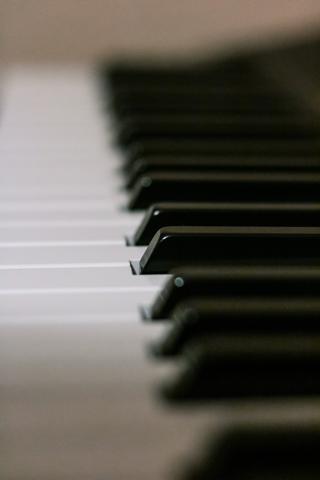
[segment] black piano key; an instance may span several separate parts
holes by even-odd
[[[276,100],[283,105],[289,97],[272,82],[256,81],[253,85],[249,80],[247,85],[229,77],[222,84],[218,78],[216,80],[203,78],[203,82],[188,82],[177,84],[173,84],[169,81],[157,84],[148,84],[115,86],[112,91],[111,102],[136,105],[149,102],[157,104],[160,100],[169,104],[171,100],[176,103],[180,101],[192,103],[198,100],[207,100],[207,102],[216,101],[222,103],[221,98],[225,99],[226,102],[239,101],[244,103],[255,102],[267,103],[268,102],[276,104]]]
[[[111,93],[129,91],[144,92],[145,90],[156,92],[183,87],[193,89],[197,87],[207,88],[211,86],[213,88],[228,85],[232,86],[237,85],[243,85],[244,87],[250,85],[255,86],[261,83],[267,87],[267,82],[261,75],[258,80],[257,76],[250,75],[247,71],[225,70],[219,70],[211,71],[204,69],[162,69],[158,68],[137,69],[134,71],[131,69],[115,72],[109,68],[107,74],[107,78],[103,79],[111,89]]]
[[[265,155],[259,152],[257,155],[241,154],[237,155],[232,153],[227,155],[221,154],[200,153],[196,154],[191,153],[176,153],[178,154],[145,155],[124,163],[122,168],[124,173],[130,177],[142,175],[148,172],[158,170],[177,170],[181,169],[204,170],[211,168],[218,170],[245,170],[280,170],[288,171],[318,170],[320,163],[320,153],[310,154],[300,157],[296,155]]]
[[[230,425],[220,432],[209,436],[203,446],[202,455],[190,462],[182,471],[179,480],[303,480],[318,480],[320,476],[320,463],[319,459],[320,443],[320,429],[317,423],[305,422],[272,420],[268,422],[260,420],[254,422]]]
[[[303,297],[303,293],[307,293],[304,287],[300,293],[299,288],[294,288],[291,293],[293,297],[280,296],[285,294],[278,283],[279,292],[277,297],[271,296],[276,289],[276,285],[271,288],[269,294],[265,292],[265,297],[255,297],[246,292],[247,298],[239,296],[230,296],[226,298],[219,298],[217,294],[206,298],[192,298],[178,305],[171,315],[171,322],[167,332],[162,339],[153,344],[152,350],[157,356],[168,357],[181,354],[185,348],[193,342],[214,337],[221,334],[226,335],[236,335],[240,336],[255,335],[285,334],[296,337],[302,334],[320,334],[320,300],[314,297]],[[319,281],[318,283],[318,295],[319,293]]]
[[[116,137],[120,144],[127,145],[135,141],[149,139],[192,138],[210,139],[219,138],[243,138],[279,138],[283,139],[298,138],[309,138],[314,139],[319,138],[320,130],[318,120],[312,116],[292,115],[283,116],[271,115],[215,115],[194,114],[190,115],[145,115],[141,116],[137,115],[125,120],[118,125]]]
[[[194,88],[186,87],[182,85],[174,89],[163,87],[161,89],[151,90],[146,87],[140,90],[130,88],[121,90],[114,93],[108,101],[107,105],[110,106],[117,117],[122,119],[135,114],[147,115],[154,114],[196,114],[232,112],[235,113],[276,113],[280,114],[297,112],[298,107],[282,93],[263,88],[255,89],[251,87],[228,86],[209,88],[199,88],[199,85],[195,85]]]
[[[110,99],[107,99],[107,106],[111,108],[117,119],[122,120],[129,118],[133,115],[147,115],[155,113],[160,114],[204,114],[208,113],[259,114],[276,114],[280,115],[297,112],[297,107],[290,100],[282,97],[277,98],[273,95],[255,93],[250,95],[238,94],[223,92],[223,94],[197,91],[188,93],[182,92],[173,95],[171,92],[165,95],[150,95],[143,93],[139,96],[135,95],[121,94],[114,96]]]
[[[135,271],[142,274],[167,273],[173,269],[187,265],[194,266],[216,264],[246,264],[250,262],[275,264],[276,263],[297,264],[306,263],[310,264],[319,263],[320,257],[319,243],[320,239],[320,228],[316,227],[168,227],[159,230],[154,237],[137,265],[132,265]]]
[[[207,172],[154,172],[149,175],[141,177],[135,184],[130,196],[128,205],[129,209],[143,209],[159,202],[267,202],[316,202],[320,200],[320,173],[304,173],[290,172],[286,173],[270,172],[266,173],[238,172],[217,173]]]
[[[217,335],[213,338],[192,344],[189,349],[184,351],[183,361],[176,374],[161,387],[163,397],[173,402],[180,402],[199,401],[206,402],[230,399],[270,399],[278,397],[297,397],[318,396],[320,392],[320,336],[316,335],[293,338],[286,335],[230,336]]]
[[[182,304],[192,297],[226,298],[239,295],[244,297],[253,296],[276,296],[286,295],[294,297],[295,295],[318,296],[320,292],[320,268],[315,266],[306,267],[280,266],[265,266],[257,264],[249,266],[229,266],[194,268],[186,268],[175,271],[159,293],[148,311],[148,319],[169,319],[177,305]]]
[[[210,101],[211,98],[218,101],[225,96],[225,101],[232,100],[249,101],[252,99],[258,101],[272,101],[279,100],[281,103],[290,98],[285,91],[273,82],[268,82],[264,79],[259,79],[248,76],[248,83],[241,82],[240,79],[226,75],[221,83],[222,77],[204,76],[200,77],[198,81],[189,81],[176,83],[175,81],[171,82],[169,76],[161,83],[154,82],[150,83],[145,82],[138,84],[115,85],[111,90],[112,99],[119,99],[123,98],[123,102],[133,102],[136,106],[141,102],[149,100],[154,102],[159,98],[165,101],[175,100],[192,101],[200,100],[204,98]]]
[[[253,86],[263,83],[270,86],[270,80],[263,75],[252,59],[236,58],[229,58],[222,61],[202,61],[191,64],[170,65],[155,65],[123,62],[103,67],[100,71],[103,77],[110,86],[112,91],[114,91],[124,88],[138,88],[143,89],[144,87],[155,88],[166,86],[170,87],[190,85],[212,85],[239,84],[248,85],[249,83]]]
[[[285,203],[281,204],[269,203],[270,204],[249,203],[245,204],[241,203],[214,203],[210,204],[202,203],[159,203],[151,206],[147,211],[129,243],[133,245],[147,245],[159,229],[168,226],[320,226],[320,204],[299,204],[293,203],[289,204]]]
[[[275,157],[253,156],[249,157],[233,156],[211,156],[207,155],[189,156],[148,156],[137,160],[132,163],[124,166],[124,172],[127,177],[126,184],[127,188],[131,188],[140,176],[144,176],[157,171],[169,171],[197,172],[208,171],[217,172],[222,171],[226,172],[231,171],[240,171],[244,172],[248,171],[255,172],[263,171],[278,172],[299,171],[297,172],[320,171],[320,155],[301,157]]]
[[[320,156],[320,140],[302,138],[280,139],[239,139],[235,138],[230,141],[230,139],[216,139],[172,138],[173,139],[150,140],[138,141],[131,144],[126,152],[126,162],[131,163],[142,156],[153,155],[204,155],[202,154],[219,156],[224,155],[245,156],[278,156],[299,157],[310,155],[316,155]]]

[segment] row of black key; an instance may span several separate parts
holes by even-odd
[[[318,374],[320,363],[320,302],[318,298],[320,290],[320,124],[317,117],[270,82],[253,61],[245,60],[200,67],[160,69],[117,66],[107,74],[112,93],[108,105],[114,111],[116,140],[124,150],[123,171],[131,209],[147,209],[144,219],[132,238],[127,239],[129,245],[147,245],[145,253],[133,270],[137,274],[174,273],[151,307],[143,307],[143,316],[150,321],[167,321],[169,326],[166,335],[149,348],[155,358],[179,358],[180,368],[175,376],[160,388],[163,397],[177,404],[188,402],[209,403],[230,399],[316,396],[320,394]],[[210,458],[187,473],[185,478],[207,479],[260,478],[287,479],[294,470],[296,479],[314,479],[319,477],[319,464],[314,448],[318,443],[319,431],[296,429],[296,444],[286,430],[270,432],[263,427],[252,432],[244,431],[228,434],[219,444],[223,451],[210,453]],[[282,462],[264,462],[264,449],[287,455]],[[314,445],[301,456],[301,444],[304,440]],[[254,451],[255,463],[249,462],[248,457]]]

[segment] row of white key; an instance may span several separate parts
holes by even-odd
[[[139,305],[152,302],[166,276],[133,276],[128,260],[138,260],[145,248],[126,247],[124,235],[131,233],[141,220],[141,214],[130,214],[120,208],[126,201],[117,170],[117,152],[108,145],[108,134],[100,109],[95,80],[89,70],[78,68],[49,70],[42,67],[10,71],[5,82],[3,121],[0,130],[0,329],[0,477],[13,480],[151,480],[167,480],[173,467],[193,448],[195,435],[200,434],[215,419],[210,411],[196,411],[191,415],[170,410],[155,400],[153,388],[172,367],[168,365],[155,365],[146,354],[146,343],[161,333],[163,325],[143,325],[138,312]]]

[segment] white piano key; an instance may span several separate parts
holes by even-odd
[[[0,132],[0,139],[2,148],[6,149],[13,148],[28,149],[36,146],[40,148],[53,146],[58,147],[61,145],[67,149],[74,148],[87,148],[91,145],[98,147],[103,148],[105,140],[100,132],[96,131],[95,125],[87,122],[77,122],[73,121],[68,123],[64,122],[60,124],[55,124],[53,128],[48,125],[42,124],[34,125],[27,122],[23,124],[13,125],[4,125]]]
[[[73,243],[61,242],[59,245],[57,242],[47,243],[38,242],[21,244],[10,244],[4,245],[0,243],[0,265],[4,266],[13,265],[71,265],[76,264],[80,265],[87,264],[111,264],[126,263],[130,260],[139,260],[146,247],[126,247],[123,241],[119,240],[119,244],[113,244],[109,242],[83,242]]]
[[[46,181],[48,186],[55,185],[58,189],[59,184],[67,183],[74,184],[86,184],[94,182],[98,185],[102,184],[111,186],[121,184],[121,177],[118,169],[119,163],[113,164],[110,158],[105,156],[97,161],[97,160],[88,165],[88,152],[84,159],[74,151],[67,155],[56,154],[52,155],[41,154],[41,158],[36,158],[32,150],[29,154],[20,150],[17,151],[5,151],[1,150],[1,154],[3,169],[0,181],[1,187],[5,187],[10,184],[23,187],[26,184],[37,184],[40,178]],[[95,152],[91,152],[90,158],[95,156]]]
[[[4,219],[0,214],[0,228],[9,228],[13,229],[30,228],[63,228],[67,227],[84,228],[99,227],[120,228],[125,228],[136,227],[138,224],[137,219],[128,215],[121,216],[121,214],[109,217],[105,212],[101,212],[96,216],[91,217],[90,213],[86,213],[85,212],[78,212],[60,212],[63,214],[59,217],[59,212],[53,212],[55,215],[53,216],[48,215],[47,217],[42,214],[39,218],[26,218],[16,219],[8,218]],[[79,218],[75,218],[77,213],[81,215]],[[81,218],[82,214],[85,218]]]
[[[10,205],[7,209],[2,205],[0,208],[0,226],[6,226],[25,225],[36,224],[40,225],[66,222],[71,225],[75,222],[85,222],[88,224],[95,222],[110,226],[127,225],[137,227],[141,220],[143,215],[140,213],[131,213],[108,209],[105,205],[88,205],[81,208],[81,205],[77,205],[78,208],[70,207],[66,205],[62,208],[47,208],[43,205],[36,203],[32,209],[32,205],[24,205],[24,208],[18,206]]]
[[[30,325],[34,326],[55,325],[74,325],[76,329],[78,325],[85,324],[124,323],[122,322],[141,323],[141,315],[137,310],[136,312],[114,313],[104,312],[106,313],[69,313],[59,313],[57,314],[48,312],[37,315],[31,312],[22,313],[24,312],[9,314],[2,314],[0,317],[0,330],[2,326],[9,326]],[[162,331],[164,335],[168,327],[167,322],[162,322],[163,329]]]
[[[97,224],[86,226],[82,224],[74,224],[70,226],[53,223],[53,225],[37,226],[38,225],[27,226],[29,225],[3,226],[0,224],[0,238],[1,243],[20,242],[32,242],[36,241],[41,242],[49,241],[54,242],[65,241],[69,242],[76,241],[97,241],[120,240],[133,230],[130,226],[116,225],[112,226],[98,225]]]
[[[111,203],[118,206],[126,202],[126,196],[114,186],[111,188],[96,183],[81,185],[70,184],[46,185],[39,183],[36,185],[27,185],[21,186],[17,185],[13,186],[3,187],[0,192],[0,200],[3,201],[15,199],[22,201],[27,200],[35,200],[39,202],[45,201],[58,201],[58,202],[76,199],[82,196],[82,201],[89,200],[103,202],[106,204]]]
[[[28,164],[28,159],[24,159],[24,164],[22,167],[18,161],[3,168],[0,184],[1,188],[5,188],[9,185],[24,187],[25,184],[37,185],[39,178],[45,180],[48,186],[54,185],[59,192],[59,185],[64,184],[85,185],[94,183],[98,185],[105,185],[109,183],[115,185],[121,185],[121,179],[117,177],[112,168],[106,168],[105,165],[92,165],[91,168],[83,168],[81,163],[73,166],[64,164],[71,161],[64,159],[65,163],[60,166],[50,167],[46,165],[34,166]],[[9,161],[3,157],[4,166]]]
[[[145,287],[134,286],[136,287],[106,287],[82,288],[78,287],[68,288],[46,288],[30,289],[26,288],[20,289],[15,288],[11,290],[0,291],[0,316],[19,315],[36,315],[34,316],[53,314],[51,315],[68,314],[84,314],[97,313],[106,315],[132,313],[136,311],[139,305],[152,303],[160,288],[156,286]]]
[[[5,171],[13,174],[17,166],[24,170],[30,169],[33,174],[38,172],[42,174],[47,168],[51,171],[55,172],[72,171],[81,174],[82,171],[89,172],[100,170],[114,173],[118,171],[121,160],[120,158],[121,152],[115,149],[111,152],[109,148],[107,153],[105,147],[103,151],[96,149],[91,149],[91,157],[88,158],[87,148],[83,150],[78,148],[69,152],[67,151],[56,151],[54,147],[46,150],[45,156],[42,149],[37,148],[27,149],[16,148],[5,149],[0,145],[1,158],[4,159]]]
[[[2,412],[0,426],[1,450],[0,477],[18,480],[57,480],[99,478],[118,480],[164,480],[180,456],[188,456],[194,443],[194,437],[212,422],[218,421],[211,411],[175,412],[156,402],[154,395],[155,383],[171,370],[171,365],[156,366],[146,354],[145,348],[150,338],[159,335],[164,325],[147,325],[141,321],[137,307],[153,300],[166,276],[133,276],[129,267],[129,260],[139,260],[145,247],[125,247],[121,228],[134,228],[142,215],[120,211],[119,207],[127,202],[125,192],[119,190],[119,174],[113,167],[119,160],[119,151],[110,144],[111,133],[107,131],[94,78],[88,68],[13,68],[5,80],[6,89],[0,137],[0,158],[2,174],[0,185],[0,406]],[[114,234],[114,240],[97,239],[108,231]]]
[[[30,198],[30,195],[24,198],[21,194],[17,197],[1,199],[0,208],[0,214],[7,214],[12,212],[12,214],[31,213],[31,214],[39,212],[44,213],[48,212],[52,214],[56,212],[69,212],[73,211],[77,212],[88,211],[106,211],[108,214],[108,218],[113,214],[122,216],[123,212],[119,209],[119,205],[112,202],[103,197],[98,197],[75,196],[72,198],[41,198],[40,201],[35,198]],[[121,201],[125,200],[123,194],[121,197]]]
[[[186,411],[171,410],[155,401],[155,389],[159,381],[171,371],[171,364],[156,365],[145,356],[145,348],[152,336],[160,333],[154,325],[147,327],[130,321],[126,322],[95,323],[97,322],[58,325],[0,325],[0,386],[1,390],[0,407],[3,413],[0,428],[2,446],[0,471],[3,477],[24,480],[46,479],[65,480],[71,476],[81,480],[104,478],[115,480],[129,479],[136,480],[166,480],[171,467],[193,448],[194,436],[218,423],[219,418],[209,409]]]
[[[167,275],[135,276],[132,273],[128,262],[124,262],[123,264],[106,266],[80,266],[51,268],[44,265],[43,268],[36,267],[28,268],[16,266],[15,268],[0,268],[0,292],[13,291],[16,289],[39,289],[43,288],[47,289],[86,288],[109,287],[120,291],[137,287],[149,289],[153,286],[162,286],[168,277]]]

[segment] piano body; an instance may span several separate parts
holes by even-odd
[[[52,67],[10,67],[3,72],[0,148],[1,160],[0,201],[0,477],[7,480],[76,480],[265,479],[319,479],[319,360],[320,268],[319,264],[320,154],[319,120],[316,106],[319,93],[318,42],[285,51],[277,49],[170,68],[156,65],[116,64],[100,69],[78,66]]]

